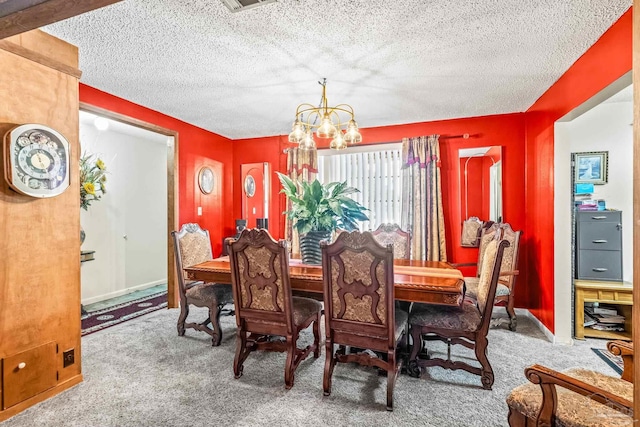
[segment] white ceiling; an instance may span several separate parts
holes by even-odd
[[[327,93],[329,104],[346,103],[353,105],[359,126],[368,127],[524,111],[631,6],[632,0],[404,0],[284,0],[233,14],[218,0],[129,0],[49,26],[44,30],[80,47],[81,82],[233,139],[289,133],[296,105],[303,102],[318,104],[322,90],[316,82],[325,76],[328,80]]]

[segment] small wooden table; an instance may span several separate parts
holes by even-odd
[[[406,260],[394,260],[395,286],[395,298],[398,300],[456,306],[462,304],[464,297],[465,287],[461,272],[445,262]],[[319,294],[323,294],[323,286],[322,267],[320,266],[302,264],[299,259],[290,259],[290,281],[292,290]],[[210,282],[231,283],[231,276],[230,265],[228,257],[223,257],[185,268],[189,279]]]
[[[622,282],[575,280],[575,339],[584,339],[585,336],[598,338],[631,340],[632,328],[632,319],[633,287],[630,283]],[[616,305],[620,314],[624,315],[625,319],[625,331],[620,332],[614,331],[605,331],[597,330],[592,328],[584,327],[584,302],[596,302]]]

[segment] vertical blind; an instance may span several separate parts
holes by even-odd
[[[322,183],[347,181],[348,185],[356,188],[361,191],[350,196],[370,210],[367,214],[371,221],[360,222],[360,231],[373,230],[383,223],[395,223],[400,224],[401,214],[401,196],[402,192],[401,155],[400,148],[394,143],[393,148],[371,151],[346,152],[325,154],[319,151],[318,162],[318,178]]]

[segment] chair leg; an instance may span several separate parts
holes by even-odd
[[[314,344],[315,347],[314,352],[314,358],[319,358],[320,354],[320,325],[322,313],[318,311],[317,319],[315,320],[313,324]]]
[[[396,366],[396,355],[395,351],[388,351],[387,360],[388,358],[387,375],[387,411],[393,411],[393,394],[397,371]]]
[[[292,388],[294,384],[295,364],[295,358],[297,347],[297,335],[288,336],[286,341],[287,343],[287,357],[285,365],[285,387],[287,390]]]
[[[517,325],[517,321],[514,308],[514,299],[512,295],[511,296],[510,294],[507,302],[506,309],[510,319],[509,328],[510,330],[515,332],[516,330]]]
[[[484,389],[491,390],[492,386],[494,382],[494,375],[491,366],[487,357],[486,353],[488,342],[487,338],[483,336],[477,336],[475,343],[475,353],[477,358],[481,365],[481,379],[482,385]]]
[[[323,380],[323,392],[324,396],[330,396],[331,390],[332,376],[335,364],[335,361],[333,353],[333,344],[330,340],[326,340],[325,350],[326,354],[324,373]]]
[[[184,336],[185,332],[185,322],[187,317],[189,313],[189,304],[185,302],[181,301],[180,305],[181,311],[178,320],[177,325],[178,335],[180,336]]]
[[[222,338],[222,334],[219,321],[220,317],[220,306],[216,303],[209,306],[209,319],[211,323],[213,331],[212,338],[212,346],[219,346]]]
[[[235,354],[233,367],[234,373],[234,378],[238,379],[242,376],[243,370],[243,364],[249,352],[246,347],[247,341],[247,337],[246,332],[239,327],[237,333],[236,346],[236,350]]]
[[[417,326],[411,326],[410,331],[413,343],[407,366],[407,371],[410,376],[418,378],[421,376],[421,369],[418,363],[418,354],[422,347],[422,337],[421,328]]]

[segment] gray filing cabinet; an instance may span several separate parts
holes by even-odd
[[[593,280],[622,281],[622,234],[621,211],[583,211],[576,214],[577,223],[576,238],[576,279],[582,279]]]

